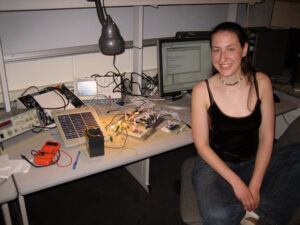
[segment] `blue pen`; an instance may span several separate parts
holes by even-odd
[[[80,151],[78,151],[75,162],[74,162],[73,166],[73,170],[75,170],[79,159],[80,153]]]

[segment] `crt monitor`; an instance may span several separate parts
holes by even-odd
[[[208,78],[212,71],[211,54],[210,46],[208,37],[206,38],[200,37],[202,38],[186,38],[182,39],[170,38],[164,38],[158,39],[157,47],[158,59],[159,90],[161,96],[176,96],[191,91],[194,85],[201,80]]]

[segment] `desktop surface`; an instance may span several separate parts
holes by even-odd
[[[191,94],[189,93],[184,93],[186,94],[182,94],[173,98],[166,98],[165,100],[156,102],[157,105],[167,109],[169,110],[180,111],[190,111],[191,103]]]
[[[295,90],[295,89],[292,85],[285,83],[273,83],[274,92],[275,92],[280,99],[284,99],[289,102],[296,104],[299,108],[300,106],[300,88],[299,91]]]
[[[19,194],[24,195],[64,183],[93,174],[148,158],[152,156],[193,143],[190,128],[185,128],[181,133],[169,133],[158,130],[148,138],[146,140],[142,140],[134,138],[128,138],[128,142],[124,148],[113,148],[105,147],[105,155],[91,158],[86,153],[86,149],[85,145],[81,145],[70,147],[66,147],[63,143],[62,139],[56,129],[35,134],[28,132],[26,134],[18,136],[14,141],[9,141],[5,143],[4,153],[9,154],[10,159],[20,159],[20,154],[24,154],[27,158],[32,159],[33,157],[30,153],[32,149],[38,149],[47,141],[53,141],[62,143],[62,149],[72,156],[74,161],[79,150],[82,152],[75,170],[71,167],[58,167],[57,165],[41,168],[31,168],[27,174],[19,173],[14,175]],[[63,159],[65,155],[61,154],[61,158]]]

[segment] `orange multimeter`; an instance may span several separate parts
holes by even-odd
[[[38,165],[41,165],[46,166],[50,165],[55,162],[53,160],[58,150],[60,149],[61,145],[60,143],[49,141],[47,141],[43,146],[36,154],[34,157],[34,163]]]

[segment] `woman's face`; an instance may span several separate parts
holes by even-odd
[[[241,63],[242,57],[244,57],[247,53],[248,44],[247,43],[242,47],[236,34],[232,32],[228,31],[221,31],[214,34],[212,38],[212,61],[213,65],[218,72],[223,76],[228,77],[234,75],[241,76]]]

